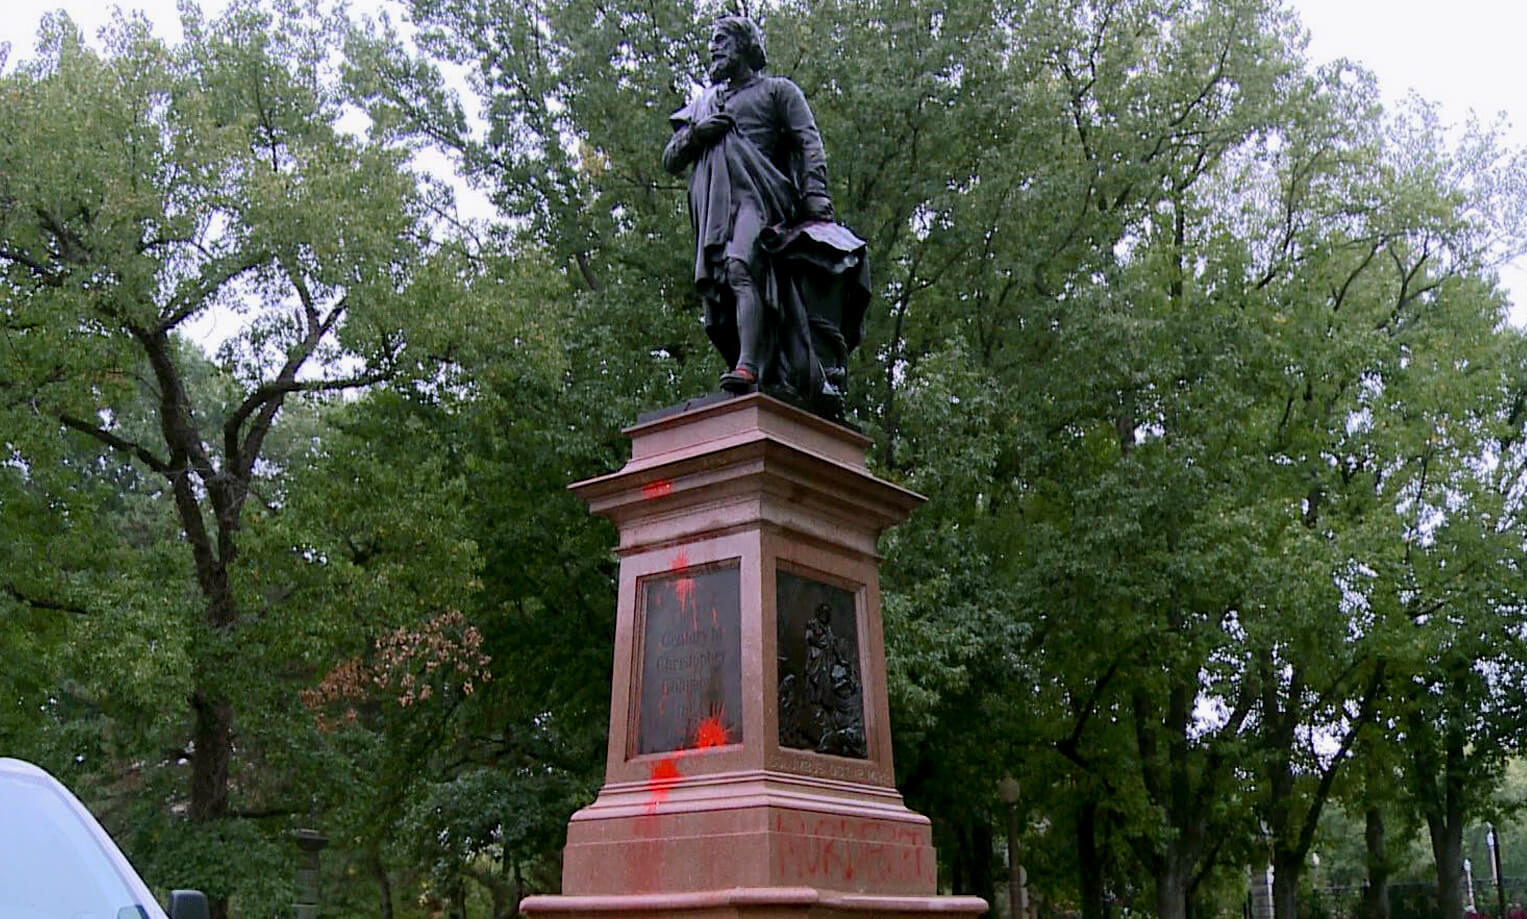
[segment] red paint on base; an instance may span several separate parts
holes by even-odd
[[[650,798],[647,808],[649,814],[655,813],[660,804],[666,799],[670,790],[677,782],[681,776],[678,767],[676,756],[666,757],[652,765],[649,781]]]
[[[645,485],[641,489],[644,499],[650,500],[667,496],[673,492],[673,485],[672,481],[664,479],[652,482]]]

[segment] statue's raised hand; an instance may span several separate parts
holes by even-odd
[[[735,126],[735,120],[731,115],[725,112],[719,112],[694,124],[692,130],[693,136],[706,145],[711,145],[718,141],[730,130]]]

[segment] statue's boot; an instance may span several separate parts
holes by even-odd
[[[757,373],[740,363],[738,367],[721,375],[720,385],[723,390],[737,394],[745,394],[753,391],[757,385]]]

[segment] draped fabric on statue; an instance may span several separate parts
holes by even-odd
[[[759,287],[770,320],[759,348],[761,385],[811,400],[823,393],[826,380],[845,366],[848,352],[859,343],[869,296],[869,273],[865,242],[845,227],[827,220],[793,224],[805,192],[825,192],[825,173],[815,129],[798,87],[783,78],[767,78],[752,92],[725,100],[720,88],[713,86],[671,118],[676,130],[698,123],[725,108],[738,119],[738,127],[698,154],[690,180],[690,213],[697,240],[694,280],[704,302],[707,333],[731,369],[737,363],[739,348],[734,304],[723,272],[727,257],[746,261]],[[817,148],[806,152],[800,143],[777,145],[773,157],[749,136],[747,126],[760,124],[772,129],[761,138],[809,136]]]

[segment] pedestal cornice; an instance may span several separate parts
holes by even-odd
[[[867,438],[767,397],[754,395],[711,405],[693,412],[662,418],[627,429],[634,441],[632,460],[616,473],[576,483],[569,488],[588,502],[591,511],[614,521],[621,534],[618,550],[622,555],[752,525],[770,525],[873,557],[880,533],[901,521],[925,500],[922,496],[873,476],[862,461]]]

